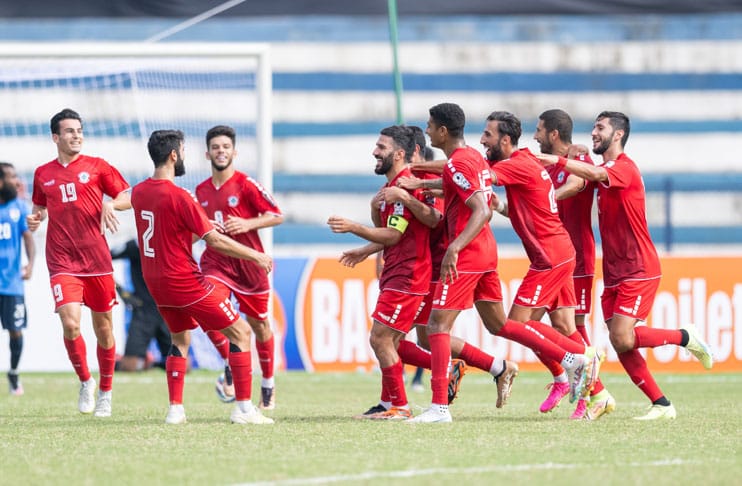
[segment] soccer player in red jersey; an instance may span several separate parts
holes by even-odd
[[[239,242],[260,252],[264,251],[258,232],[262,228],[272,227],[283,223],[283,216],[273,197],[253,178],[235,169],[233,162],[237,154],[235,130],[231,127],[219,125],[212,128],[206,134],[206,158],[211,161],[212,176],[197,186],[196,197],[209,218],[222,225],[227,234]],[[260,409],[275,409],[274,352],[274,336],[270,326],[269,314],[270,284],[267,273],[252,261],[228,257],[207,246],[200,260],[201,271],[214,285],[226,287],[235,297],[239,304],[239,310],[246,315],[247,321],[256,337],[256,346],[262,373]],[[219,331],[208,331],[208,335],[220,351],[223,358],[228,358],[229,342]],[[221,398],[228,400],[230,395],[231,371],[226,365]],[[217,383],[217,391],[223,382],[221,376]]]
[[[391,403],[391,408],[366,417],[374,419],[400,420],[411,417],[403,379],[403,364],[397,352],[400,342],[411,329],[428,289],[431,269],[430,265],[429,228],[440,220],[440,214],[432,207],[425,205],[426,212],[418,218],[410,209],[400,202],[390,204],[380,201],[378,215],[373,218],[381,226],[370,227],[333,215],[327,221],[333,233],[352,233],[371,242],[363,247],[345,252],[340,260],[343,264],[351,266],[378,250],[378,245],[384,245],[384,264],[379,282],[380,294],[372,316],[373,322],[369,340],[382,370],[382,400],[385,396]],[[381,130],[373,154],[377,161],[374,173],[386,176],[388,182],[384,187],[395,187],[399,178],[411,175],[408,163],[415,148],[414,136],[409,128],[402,126],[391,126]],[[426,198],[421,190],[409,191],[411,196],[423,202]]]
[[[445,216],[448,245],[441,263],[440,282],[436,289],[428,329],[428,336],[432,356],[431,373],[432,402],[430,408],[410,421],[414,423],[452,422],[447,402],[447,380],[451,354],[450,345],[450,331],[458,314],[475,305],[486,328],[494,335],[508,327],[513,339],[563,364],[569,370],[573,396],[580,395],[589,366],[587,358],[567,351],[533,328],[522,323],[506,319],[502,305],[502,291],[497,269],[497,247],[488,223],[492,213],[490,207],[492,200],[490,169],[478,151],[466,145],[463,137],[465,121],[463,110],[456,104],[442,103],[431,108],[426,132],[433,146],[442,149],[448,158],[441,181],[426,181],[426,187],[443,189],[445,201]]]
[[[587,181],[553,164],[547,168],[555,190],[555,197],[560,218],[572,241],[576,254],[576,263],[573,275],[573,281],[577,305],[574,317],[576,328],[585,344],[590,345],[590,341],[585,325],[585,318],[591,311],[595,258],[595,242],[592,227],[592,211],[595,188],[595,183]],[[559,156],[571,155],[574,159],[593,164],[587,152],[587,147],[572,145],[573,122],[569,114],[560,109],[552,109],[543,112],[539,117],[534,138],[539,144],[541,153],[555,154]],[[612,412],[615,408],[615,400],[599,381],[590,393],[590,399],[581,397],[571,418],[595,420],[604,414]],[[568,329],[560,326],[558,322],[551,322],[563,334],[568,335]]]
[[[51,118],[52,141],[57,145],[58,158],[35,169],[33,188],[33,208],[27,219],[29,230],[36,231],[44,219],[49,218],[46,246],[46,256],[55,308],[62,322],[64,342],[71,363],[81,383],[78,404],[79,412],[86,414],[93,413],[97,417],[109,417],[111,413],[112,385],[115,363],[115,344],[112,322],[112,308],[117,303],[111,258],[105,236],[105,230],[117,231],[119,223],[113,210],[127,210],[130,206],[130,194],[128,184],[117,170],[103,159],[80,154],[84,139],[81,115],[70,109],[64,109]],[[85,342],[80,332],[81,307],[82,303],[90,308],[96,338],[100,380],[97,400],[95,396],[96,383],[88,368]],[[103,201],[104,195],[113,199]]]
[[[592,132],[593,152],[603,157],[603,164],[597,166],[549,154],[540,154],[539,158],[545,166],[554,165],[582,178],[597,183],[599,224],[603,251],[603,275],[605,287],[601,302],[612,345],[618,354],[619,360],[633,381],[652,402],[649,411],[637,420],[672,419],[676,418],[676,410],[662,392],[651,374],[639,348],[654,347],[670,344],[686,347],[708,370],[714,365],[711,350],[693,325],[683,325],[677,330],[651,328],[636,325],[648,316],[658,289],[661,276],[660,261],[649,233],[646,217],[646,196],[641,174],[636,164],[623,151],[630,132],[630,119],[621,112],[605,111],[597,116]]]
[[[153,176],[134,186],[131,198],[135,214],[142,268],[145,281],[171,333],[172,347],[166,361],[166,370],[170,405],[166,420],[167,424],[180,424],[186,421],[183,399],[184,380],[187,366],[186,358],[190,344],[190,331],[200,325],[204,331],[219,330],[230,340],[229,361],[234,380],[236,403],[230,417],[232,423],[247,424],[271,424],[273,420],[263,416],[251,401],[251,382],[250,331],[247,323],[232,306],[228,289],[223,286],[216,286],[204,277],[192,255],[192,244],[195,238],[203,239],[208,246],[229,256],[254,261],[266,274],[273,268],[270,256],[245,246],[218,232],[192,194],[174,184],[174,178],[185,174],[183,133],[177,130],[158,130],[151,134],[147,147],[155,166]]]
[[[494,185],[505,186],[508,202],[497,200],[497,211],[509,218],[514,229],[522,242],[531,264],[520,285],[509,313],[509,318],[520,322],[539,321],[547,311],[552,324],[570,339],[558,341],[569,352],[585,354],[592,360],[591,381],[597,376],[601,357],[597,357],[594,349],[586,347],[575,327],[574,316],[575,299],[572,276],[575,265],[575,251],[568,234],[559,218],[551,179],[544,168],[528,149],[517,149],[517,144],[522,132],[520,120],[510,112],[496,111],[488,116],[486,125],[480,140],[485,148]],[[540,412],[547,412],[554,409],[569,391],[567,374],[558,361],[539,355],[541,360],[553,374],[554,380],[547,398],[540,407]],[[540,322],[531,325],[544,334],[555,333],[554,329]],[[509,338],[510,327],[505,327],[498,335]]]

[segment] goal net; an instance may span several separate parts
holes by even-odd
[[[237,130],[238,168],[251,174],[272,191],[270,94],[271,82],[267,45],[258,44],[209,44],[56,43],[52,44],[0,44],[0,158],[14,163],[21,175],[28,176],[39,165],[56,157],[56,150],[51,141],[49,118],[63,108],[72,108],[83,117],[85,140],[82,152],[104,158],[115,166],[133,183],[151,174],[153,165],[145,148],[151,131],[159,129],[181,129],[186,135],[186,175],[178,183],[191,189],[211,172],[204,155],[206,130],[217,124],[231,125]]]

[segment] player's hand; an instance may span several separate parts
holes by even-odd
[[[353,268],[357,264],[367,259],[369,255],[369,253],[360,248],[344,251],[339,260],[340,263],[347,267]]]
[[[100,228],[101,234],[105,234],[105,230],[107,229],[113,233],[117,232],[120,224],[115,214],[113,202],[111,201],[104,201],[102,204],[101,219],[101,223]]]
[[[404,189],[413,190],[424,187],[422,186],[423,180],[416,177],[400,177],[397,183],[398,186]]]
[[[409,196],[409,192],[399,187],[394,186],[382,188],[380,192],[386,204],[393,204],[399,202],[404,202],[405,198]]]
[[[330,216],[327,223],[331,230],[335,233],[345,233],[350,232],[354,223],[351,221],[346,219],[339,216]]]
[[[260,267],[267,273],[271,272],[273,268],[273,261],[271,257],[265,253],[257,252],[255,263]]]
[[[32,265],[28,265],[23,266],[21,275],[23,280],[28,280],[31,278],[32,274]]]
[[[580,160],[580,156],[587,155],[589,151],[588,147],[582,144],[571,144],[568,148],[567,156],[566,157],[573,160]]]
[[[215,220],[209,220],[210,222],[218,232],[222,234],[226,234],[226,231],[224,227],[219,221]]]
[[[26,218],[28,229],[33,232],[37,230],[41,223],[41,213],[42,212],[38,211],[32,214],[28,214]]]
[[[426,189],[422,192],[427,196],[432,197],[440,199],[444,199],[444,193],[442,189]]]
[[[230,235],[236,235],[246,233],[253,229],[248,220],[244,218],[229,215],[227,219],[223,224],[225,231]]]
[[[534,153],[534,156],[546,167],[558,163],[558,156],[553,154]]]
[[[374,196],[371,200],[371,208],[376,211],[380,210],[381,206],[384,201],[384,197],[383,194],[382,189],[374,195]]]
[[[453,283],[458,277],[457,265],[458,257],[458,251],[456,251],[449,246],[445,253],[441,263],[441,273],[440,277],[442,282],[445,284]]]

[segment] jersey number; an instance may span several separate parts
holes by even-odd
[[[555,195],[555,189],[552,184],[551,190],[550,188],[549,193],[549,195],[548,195],[551,213],[558,213],[558,208]]]
[[[225,224],[224,223],[224,219],[223,212],[220,210],[218,210],[214,212],[214,220],[218,222],[221,225]]]
[[[65,184],[61,184],[58,186],[62,194],[62,202],[65,203],[75,201],[77,200],[76,188],[74,183],[69,183]]]
[[[148,226],[142,235],[142,244],[143,252],[144,256],[154,258],[155,256],[155,250],[150,246],[150,242],[153,236],[154,228],[154,212],[144,210],[140,212],[141,218],[146,221]]]
[[[55,284],[52,288],[53,293],[55,301],[56,302],[61,302],[63,299],[63,295],[62,288],[60,284]]]

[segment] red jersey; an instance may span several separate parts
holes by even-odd
[[[439,280],[441,263],[447,247],[445,218],[444,217],[438,225],[430,230],[430,247],[432,268],[431,275],[431,279],[435,281]],[[425,202],[439,211],[443,216],[445,213],[445,204],[443,198],[427,197]],[[413,171],[414,175],[421,179],[436,180],[441,177],[436,174],[428,172],[421,172]]]
[[[195,303],[210,293],[214,288],[203,276],[192,254],[193,234],[201,238],[215,229],[191,193],[177,186],[170,180],[149,178],[133,187],[131,198],[135,216],[143,276],[149,290],[158,306],[183,307]]]
[[[472,211],[465,203],[471,197],[484,197],[488,205],[492,199],[491,178],[488,166],[481,154],[473,148],[467,146],[455,150],[445,166],[442,174],[445,208],[445,217],[448,243],[452,242],[464,229],[471,216]],[[496,270],[498,258],[497,249],[495,238],[487,222],[469,244],[460,251],[457,263],[457,270],[461,273],[480,273]]]
[[[574,277],[590,276],[594,275],[595,259],[595,241],[592,226],[592,211],[595,188],[595,182],[585,181],[585,186],[578,194],[565,199],[556,201],[560,218],[572,241],[576,254],[576,263]],[[550,176],[555,189],[563,187],[570,173],[554,164],[546,168]],[[587,154],[579,155],[577,160],[593,165],[593,162]]]
[[[639,169],[634,162],[623,153],[615,160],[602,163],[608,174],[608,183],[598,183],[599,227],[602,241],[603,257],[603,276],[606,287],[612,287],[625,280],[640,280],[657,278],[661,276],[660,262],[649,233],[646,217],[645,188]]]
[[[575,251],[569,236],[559,218],[557,206],[554,196],[554,188],[548,173],[528,149],[521,149],[512,153],[511,158],[494,163],[491,167],[497,178],[495,184],[505,186],[508,203],[508,214],[513,228],[521,239],[531,264],[530,268],[536,270],[545,270],[550,269],[575,258]]]
[[[34,175],[32,202],[36,205],[46,208],[49,216],[46,244],[46,257],[50,277],[60,274],[84,276],[112,274],[113,270],[109,249],[105,237],[100,230],[103,196],[115,197],[130,187],[117,170],[103,159],[84,155],[80,155],[65,167],[56,159],[37,168]]]
[[[379,285],[380,290],[392,290],[414,294],[423,295],[428,293],[431,279],[431,272],[429,240],[430,229],[414,217],[411,211],[400,202],[389,205],[382,202],[380,212],[382,227],[394,227],[402,230],[402,236],[397,244],[385,247],[383,252],[384,264],[380,278]],[[412,177],[412,172],[406,167],[391,181],[387,183],[385,187],[395,186],[397,181],[401,177]],[[409,191],[418,200],[426,203],[426,198],[421,189]],[[402,218],[406,221],[406,225],[399,226],[398,218]]]
[[[237,171],[220,187],[215,187],[210,177],[196,187],[196,196],[209,218],[222,223],[232,216],[248,219],[256,217],[266,213],[280,216],[281,212],[273,198],[262,185],[242,172]],[[207,247],[201,257],[200,264],[203,273],[221,280],[234,291],[245,294],[256,294],[270,292],[270,286],[267,273],[253,262],[227,256]],[[241,234],[230,236],[237,241],[258,251],[264,252],[257,229]]]

